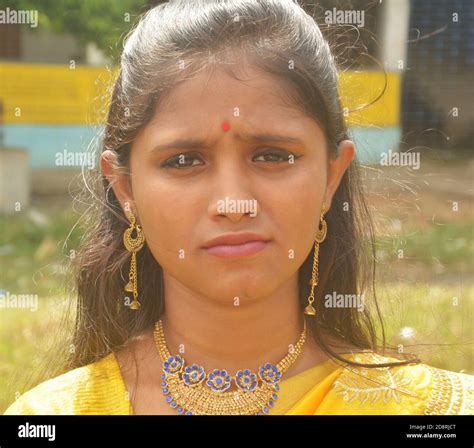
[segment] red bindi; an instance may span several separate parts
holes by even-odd
[[[226,133],[230,128],[230,124],[226,121],[224,121],[221,126],[222,126],[222,128]]]

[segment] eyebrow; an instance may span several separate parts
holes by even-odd
[[[240,140],[251,142],[272,143],[294,143],[303,145],[303,141],[299,138],[274,134],[251,134],[244,137],[239,135],[236,136]],[[195,149],[207,147],[206,142],[200,139],[185,139],[181,138],[164,144],[159,144],[152,149],[153,152],[161,150],[182,148],[180,149]]]

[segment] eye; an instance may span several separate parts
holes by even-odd
[[[168,159],[160,165],[164,168],[174,168],[178,169],[187,168],[200,165],[198,163],[194,163],[194,161],[198,161],[199,159],[196,154],[190,153],[184,154],[179,154]],[[191,164],[188,163],[191,162]]]
[[[300,157],[293,153],[285,150],[279,149],[271,149],[261,153],[253,158],[254,161],[262,162],[279,163],[284,162],[289,163],[293,162]],[[260,160],[256,159],[260,158]]]

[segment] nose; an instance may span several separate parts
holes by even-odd
[[[250,218],[256,217],[260,212],[260,205],[255,195],[250,176],[241,162],[234,157],[228,156],[216,162],[216,167],[211,187],[212,194],[211,195],[208,208],[208,214],[213,219],[224,217],[235,223],[239,222],[246,216]]]

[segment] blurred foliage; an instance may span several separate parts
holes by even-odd
[[[34,208],[8,216],[1,216],[0,259],[1,280],[0,289],[16,293],[33,293],[43,297],[59,293],[64,288],[65,284],[67,269],[81,238],[81,231],[74,225],[79,218],[78,214],[74,213],[67,207],[49,207]]]
[[[421,263],[428,267],[434,267],[439,269],[440,273],[468,273],[472,271],[474,256],[474,243],[473,238],[474,220],[467,219],[459,222],[434,223],[423,229],[414,229],[409,232],[402,232],[388,236],[376,235],[376,247],[383,260],[390,262],[398,260]]]
[[[39,27],[46,28],[57,34],[69,34],[75,37],[84,48],[87,43],[94,42],[99,49],[103,50],[105,55],[116,62],[121,52],[123,39],[136,21],[139,15],[147,10],[149,6],[146,0],[44,0],[16,0],[13,5],[11,0],[0,0],[0,8],[4,9],[8,7],[20,10],[38,10]]]

